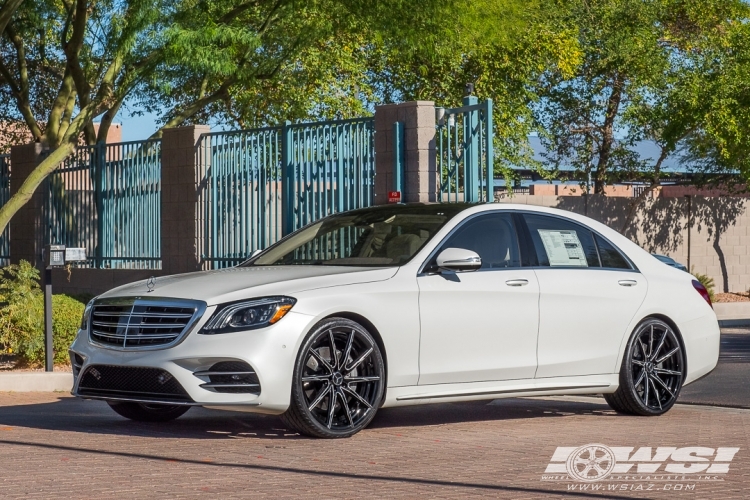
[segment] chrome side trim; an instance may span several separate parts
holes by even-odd
[[[457,393],[428,394],[401,396],[396,398],[397,401],[405,400],[428,399],[460,397],[468,397],[489,395],[518,394],[522,394],[532,392],[547,392],[568,390],[589,389],[602,389],[611,387],[611,384],[602,385],[599,384],[595,385],[568,386],[556,387],[506,390],[484,391]]]
[[[257,373],[253,371],[198,371],[193,373],[196,377],[201,377],[223,375],[252,375]]]
[[[206,383],[199,386],[205,388],[245,388],[260,387],[260,384],[248,383],[237,384],[227,383]]]
[[[207,306],[206,302],[197,300],[167,298],[163,297],[122,297],[98,299],[93,303],[91,316],[86,333],[90,344],[100,348],[118,351],[151,351],[171,348],[181,343],[194,329],[205,313]],[[91,338],[91,331],[93,327],[93,318],[95,307],[101,305],[134,306],[138,305],[193,308],[194,312],[180,334],[171,342],[165,344],[125,347],[101,343]],[[127,328],[124,336],[127,337]],[[128,327],[130,319],[128,317]]]

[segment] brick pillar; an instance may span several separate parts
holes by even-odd
[[[42,191],[44,183],[34,193],[31,198],[13,217],[10,222],[10,251],[11,263],[17,263],[21,260],[26,260],[40,268],[42,264],[41,255],[42,250],[41,241],[43,218],[43,200]],[[17,193],[20,187],[40,161],[42,146],[39,142],[25,145],[11,147],[11,166],[10,189],[11,196]]]
[[[161,246],[162,268],[164,274],[173,274],[197,271],[200,267],[200,255],[202,251],[199,244],[199,231],[198,222],[200,214],[198,192],[198,184],[200,176],[200,168],[196,151],[196,145],[201,134],[210,132],[210,127],[205,125],[194,125],[190,126],[163,130],[161,152],[162,158],[161,213]]]
[[[433,101],[412,101],[404,103],[375,106],[375,147],[376,153],[375,204],[384,204],[388,201],[387,192],[393,190],[394,140],[393,124],[398,121],[404,123],[405,165],[404,192],[401,200],[405,202],[436,202],[439,179],[436,164],[435,137],[435,109]]]

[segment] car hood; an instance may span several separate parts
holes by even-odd
[[[268,295],[286,295],[313,289],[352,284],[387,280],[397,273],[398,267],[382,268],[328,266],[279,266],[257,267],[250,266],[159,277],[155,277],[150,293],[147,279],[118,287],[99,296],[103,298],[141,296],[146,297],[179,298],[202,300],[210,305],[253,297]]]

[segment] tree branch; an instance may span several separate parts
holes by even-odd
[[[72,25],[72,34],[70,40],[64,44],[64,52],[66,56],[67,63],[67,67],[75,83],[76,91],[78,95],[79,105],[81,109],[88,107],[91,101],[90,95],[91,87],[82,68],[79,57],[80,52],[83,46],[88,14],[87,4],[86,0],[77,0]],[[86,139],[87,143],[92,143],[94,139],[93,125],[87,122],[84,126]]]
[[[29,97],[29,83],[26,56],[23,41],[13,28],[11,24],[6,24],[6,32],[16,50],[17,63],[19,72],[19,80],[15,81],[6,66],[0,61],[0,73],[7,79],[16,100],[18,108],[26,123],[35,141],[40,141],[42,137],[42,132],[40,127],[34,116]]]
[[[7,0],[0,9],[0,35],[4,32],[12,17],[20,5],[22,4],[23,0]]]
[[[232,21],[238,16],[249,9],[253,7],[259,6],[259,1],[251,1],[237,6],[225,14],[219,19],[219,23],[225,24]]]
[[[222,84],[221,87],[214,92],[197,100],[186,106],[178,113],[155,132],[148,140],[160,138],[164,129],[177,127],[199,112],[208,105],[219,100],[226,95],[229,89],[235,82],[233,77]]]
[[[60,88],[51,108],[45,132],[45,137],[49,143],[55,143],[59,135],[60,127],[71,96],[75,99],[74,84],[70,71],[66,68],[61,84]]]

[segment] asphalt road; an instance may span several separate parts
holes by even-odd
[[[678,402],[683,403],[724,406],[731,407],[750,408],[750,328],[724,328],[722,332],[720,357],[718,366],[713,372],[704,378],[682,389]]]

